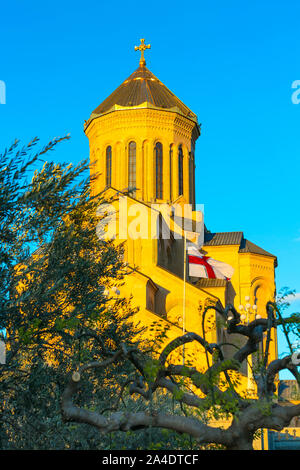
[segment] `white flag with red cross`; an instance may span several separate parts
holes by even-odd
[[[202,255],[199,251],[196,246],[188,246],[187,250],[188,256],[189,276],[194,277],[213,279],[222,279],[229,280],[233,277],[234,270],[231,266],[226,263],[216,260],[208,256]]]

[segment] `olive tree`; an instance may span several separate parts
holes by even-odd
[[[206,306],[202,319],[202,335],[189,332],[175,339],[165,346],[157,357],[151,358],[136,347],[130,347],[123,344],[99,360],[82,364],[70,376],[62,397],[62,413],[66,421],[86,423],[98,430],[102,434],[118,431],[124,432],[133,431],[139,432],[147,428],[163,428],[192,436],[200,446],[210,444],[220,445],[224,449],[239,450],[252,449],[256,434],[262,429],[271,429],[279,431],[289,424],[292,418],[300,414],[300,405],[282,406],[276,396],[276,377],[281,370],[288,369],[300,385],[298,366],[300,362],[300,352],[294,352],[269,362],[269,352],[272,329],[282,326],[286,331],[287,325],[299,324],[299,314],[289,318],[284,318],[279,304],[269,302],[266,306],[266,318],[257,318],[247,324],[242,323],[240,315],[233,305],[228,305],[225,309],[215,305]],[[128,392],[133,398],[142,397],[149,406],[145,410],[136,412],[131,409],[115,409],[105,413],[78,406],[75,402],[78,393],[87,386],[86,372],[95,370],[108,371],[110,367],[125,359],[135,367],[136,377],[128,386]],[[223,320],[228,338],[232,334],[244,337],[243,346],[236,348],[231,357],[224,357],[224,344],[209,343],[205,338],[205,316],[212,311]],[[240,370],[242,363],[259,350],[264,341],[264,351],[253,373],[257,391],[256,396],[250,398],[237,390],[235,376]],[[201,372],[199,367],[179,364],[169,360],[171,354],[178,348],[193,342],[200,344],[207,356],[207,369]],[[156,402],[156,407],[151,406],[153,397],[162,390],[170,394],[181,406],[181,412],[164,412]],[[229,425],[225,430],[220,426],[211,426],[209,417],[226,417],[229,421]]]
[[[97,448],[97,439],[94,431],[78,432],[78,426],[66,426],[62,423],[59,404],[66,372],[73,369],[77,363],[100,357],[110,348],[118,349],[123,341],[130,342],[136,332],[129,318],[135,310],[131,308],[130,302],[118,296],[107,298],[105,289],[117,288],[126,274],[121,247],[108,240],[99,239],[96,228],[99,222],[98,207],[109,202],[101,195],[91,195],[91,181],[88,161],[81,162],[77,165],[44,161],[51,151],[68,137],[51,140],[47,145],[37,150],[38,138],[23,147],[16,141],[0,155],[0,329],[5,347],[5,360],[0,360],[0,447],[8,449],[83,448]],[[117,387],[117,382],[129,373],[127,366],[116,364],[111,376],[106,378],[106,388],[102,395],[94,392],[99,390],[99,379],[94,377],[81,397],[90,406],[106,407]]]

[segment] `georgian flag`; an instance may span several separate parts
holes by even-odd
[[[215,260],[207,256],[202,255],[199,251],[196,246],[188,246],[187,250],[188,254],[189,276],[194,277],[213,279],[221,279],[230,280],[235,270],[229,265],[223,262]]]

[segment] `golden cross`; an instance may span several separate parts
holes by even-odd
[[[146,62],[144,56],[144,51],[151,48],[151,46],[150,44],[148,45],[145,44],[145,39],[140,39],[141,42],[140,46],[135,46],[135,51],[139,50],[141,51],[140,66],[145,66],[146,64]]]

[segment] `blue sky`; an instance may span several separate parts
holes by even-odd
[[[296,1],[259,0],[245,1],[190,1],[112,2],[30,1],[12,0],[1,4],[0,16],[0,79],[6,84],[6,105],[0,105],[0,150],[18,137],[25,143],[37,134],[43,143],[54,137],[70,133],[72,139],[50,155],[55,160],[76,162],[89,156],[88,141],[83,132],[83,121],[88,118],[92,110],[138,67],[139,54],[133,50],[143,36],[153,48],[145,53],[148,68],[186,104],[197,114],[202,126],[202,135],[197,143],[196,154],[197,203],[205,205],[205,223],[213,231],[243,231],[247,238],[278,256],[277,287],[288,286],[300,294],[300,227],[299,212],[300,128],[300,105],[292,103],[292,83],[300,78],[300,44],[299,25],[300,3]],[[295,310],[300,310],[300,298],[292,303]]]

